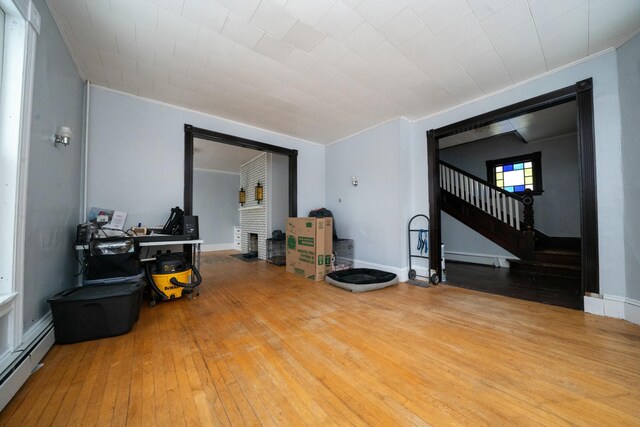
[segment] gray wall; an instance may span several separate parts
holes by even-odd
[[[622,144],[621,151],[624,186],[624,225],[625,235],[624,240],[626,275],[626,296],[636,300],[640,300],[640,220],[640,168],[637,163],[640,159],[640,104],[640,34],[636,36],[620,48],[618,52],[618,68],[620,91],[621,123],[621,134]]]
[[[194,170],[193,187],[193,214],[198,216],[200,238],[204,240],[204,245],[233,244],[233,227],[239,225],[238,197],[238,191],[240,187],[240,174],[202,170]]]
[[[537,141],[532,141],[526,144],[511,134],[486,140],[454,146],[440,151],[440,159],[483,179],[487,180],[486,161],[541,151],[543,194],[534,196],[535,228],[549,236],[566,237],[580,237],[580,215],[579,180],[577,134],[566,135]]]
[[[273,230],[280,230],[285,231],[285,225],[288,214],[288,187],[289,183],[288,172],[288,157],[281,155],[274,154],[269,156],[269,173],[268,177],[270,187],[269,214],[267,234],[270,237]],[[305,216],[309,212],[299,212],[299,216]]]
[[[355,240],[355,257],[357,265],[371,265],[401,273],[401,266],[405,266],[407,258],[406,237],[406,226],[410,216],[407,208],[410,204],[410,170],[408,166],[409,153],[410,123],[403,119],[396,119],[387,123],[328,146],[326,154],[327,200],[326,206],[334,215],[337,233],[339,238],[350,238]],[[359,180],[358,186],[354,187],[351,182],[351,176],[357,176]]]
[[[163,225],[172,206],[183,206],[184,123],[195,126],[292,149],[299,150],[298,161],[298,212],[304,212],[324,203],[324,146],[193,111],[154,102],[93,85],[91,93],[89,140],[88,206],[96,206],[117,209],[128,213],[127,227],[141,222],[146,225]]]
[[[84,136],[83,127],[83,113],[84,85],[78,74],[65,45],[44,1],[34,0],[42,19],[41,32],[37,40],[35,64],[35,72],[27,196],[26,225],[26,265],[24,277],[24,332],[49,311],[46,299],[61,290],[75,285],[74,276],[78,269],[74,251],[72,247],[79,218],[81,186],[81,161]],[[70,126],[74,134],[69,147],[54,146],[51,137],[60,125]]]

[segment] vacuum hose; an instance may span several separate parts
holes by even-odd
[[[192,265],[189,267],[193,270],[192,271],[196,278],[196,281],[191,283],[182,283],[178,281],[175,277],[173,277],[168,281],[173,285],[185,288],[195,288],[201,284],[202,280],[202,278],[199,272],[196,268],[196,267]]]

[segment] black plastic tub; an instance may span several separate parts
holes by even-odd
[[[130,331],[139,317],[144,281],[134,283],[76,287],[63,291],[48,299],[52,311],[56,342],[62,344],[72,343],[91,340],[124,334]]]

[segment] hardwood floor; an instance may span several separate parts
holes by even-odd
[[[581,310],[583,309],[583,299],[581,295],[579,278],[548,275],[515,270],[507,267],[497,268],[490,266],[449,261],[446,265],[447,284],[468,289],[548,304]]]
[[[228,252],[204,255],[202,269],[204,281],[200,297],[192,301],[182,299],[150,307],[144,304],[139,321],[127,335],[77,344],[54,346],[44,359],[44,367],[36,371],[0,415],[0,425],[21,426],[70,425],[172,425],[475,425],[640,425],[640,327],[625,321],[588,315],[583,312],[492,295],[444,285],[427,288],[403,285],[358,295],[326,284],[308,281],[284,272],[284,268],[261,262],[248,263],[232,258]]]

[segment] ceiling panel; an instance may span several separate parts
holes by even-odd
[[[82,77],[104,86],[326,144],[400,115],[415,119],[484,95],[570,63],[609,47],[616,47],[640,28],[640,2],[636,0],[211,0],[47,0]]]

